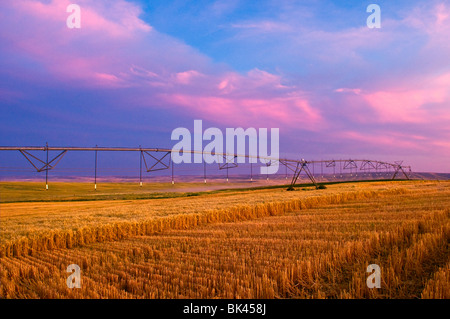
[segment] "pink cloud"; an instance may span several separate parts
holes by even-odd
[[[219,82],[217,86],[219,90],[218,94],[229,94],[236,91],[241,93],[245,92],[251,92],[259,89],[259,94],[263,94],[265,88],[270,91],[289,92],[289,90],[282,90],[285,89],[290,89],[294,88],[282,84],[282,78],[278,75],[273,74],[256,68],[249,71],[244,75],[239,74],[235,72],[228,72],[222,75],[219,75]]]
[[[220,119],[220,123],[229,125],[238,123],[243,126],[248,125],[254,126],[269,127],[301,125],[302,129],[315,131],[319,129],[319,125],[323,120],[318,112],[312,108],[306,99],[299,97],[275,97],[263,99],[254,98],[241,98],[234,96],[222,97],[173,94],[169,95],[162,95],[161,98],[167,102],[174,105],[189,109],[207,118],[211,118]]]
[[[344,131],[340,133],[339,132],[339,136],[346,139],[361,142],[380,147],[398,148],[418,150],[425,150],[422,144],[427,138],[420,136],[414,136],[403,134],[396,132],[379,132],[375,134],[371,134],[353,131]]]
[[[299,88],[286,86],[281,76],[255,68],[243,74],[217,67],[211,68],[208,59],[186,45],[159,33],[150,26],[139,19],[140,8],[129,2],[123,0],[113,1],[94,1],[81,0],[77,3],[81,8],[81,29],[68,29],[65,24],[68,14],[66,8],[70,1],[66,0],[44,3],[28,0],[20,0],[8,7],[16,17],[9,22],[18,24],[18,17],[25,21],[21,33],[10,39],[14,45],[13,49],[35,60],[60,81],[74,82],[81,87],[94,87],[109,88],[130,87],[139,88],[139,96],[130,97],[142,105],[154,107],[154,101],[164,106],[168,103],[187,113],[198,114],[220,122],[225,120],[230,124],[237,121],[258,122],[266,126],[295,125],[301,124],[304,129],[315,130],[317,124],[323,122],[320,112],[314,109]],[[269,23],[265,27],[273,28]],[[31,29],[35,32],[30,36]]]
[[[301,124],[302,129],[314,131],[318,129],[319,125],[324,125],[324,121],[318,109],[314,108],[302,92],[298,88],[285,86],[281,77],[259,69],[254,69],[244,74],[229,71],[224,73],[206,74],[195,70],[191,70],[158,77],[164,84],[165,93],[156,93],[151,100],[153,105],[157,100],[160,105],[169,105],[187,114],[198,114],[197,117],[231,125],[245,125],[270,127],[279,126],[294,128]],[[144,95],[137,104],[143,105],[150,105]]]
[[[182,84],[186,84],[184,85],[191,83],[192,80],[197,77],[201,77],[204,76],[203,74],[197,71],[193,70],[188,70],[190,71],[180,72],[175,74],[176,83],[177,82]]]
[[[447,139],[446,141],[435,141],[431,143],[441,148],[441,155],[446,155],[446,157],[450,157],[450,143]]]
[[[138,18],[142,10],[137,6],[124,0],[112,1],[93,1],[81,0],[76,2],[81,8],[81,29],[69,29],[66,24],[66,19],[70,14],[65,11],[71,0],[55,0],[45,3],[29,0],[18,0],[0,4],[5,14],[6,23],[10,27],[6,30],[0,30],[0,37],[7,39],[10,44],[9,50],[17,55],[25,56],[39,63],[54,76],[60,80],[67,81],[77,80],[83,86],[99,86],[108,87],[129,86],[123,73],[130,65],[123,65],[124,55],[120,56],[126,49],[117,49],[126,47],[137,40],[150,33],[151,27]],[[15,30],[14,33],[7,30]]]
[[[442,32],[447,32],[450,30],[450,26],[448,22],[450,19],[450,7],[444,3],[438,3],[433,6],[419,7],[413,8],[413,10],[409,10],[408,13],[402,22],[407,24],[407,25],[425,32],[433,36],[437,35]]]
[[[413,91],[391,92],[381,91],[375,93],[363,95],[364,97],[369,104],[378,112],[379,118],[382,122],[416,122],[418,123],[426,121],[426,111],[420,108],[424,103],[437,101],[422,91]]]
[[[450,54],[450,5],[444,3],[440,3],[432,6],[414,8],[411,12],[402,22],[410,27],[415,29],[416,32],[427,35],[428,40],[424,47],[421,49],[422,58],[426,59],[435,55],[439,55],[444,58],[444,61],[447,61]],[[435,62],[439,63],[439,61],[430,61]]]
[[[381,122],[399,122],[422,123],[428,123],[440,119],[446,118],[450,119],[450,110],[448,107],[440,110],[436,110],[427,106],[430,104],[443,104],[450,105],[450,73],[433,78],[422,79],[421,83],[404,88],[399,88],[377,91],[373,93],[366,93],[361,95],[377,113]]]
[[[340,89],[336,89],[335,92],[342,93],[352,93],[358,95],[360,94],[362,90],[357,88],[353,89],[347,88],[338,88]]]
[[[137,30],[147,32],[151,30],[151,27],[138,18],[141,13],[141,9],[137,6],[123,0],[106,2],[104,1],[98,1],[78,0],[77,3],[81,8],[81,13],[82,29],[87,29],[91,32],[101,32],[103,36],[124,37],[132,35]],[[53,26],[60,30],[66,27],[66,19],[71,14],[66,12],[67,6],[74,2],[69,0],[53,0],[46,4],[38,1],[28,0],[17,0],[12,2],[11,6],[21,13],[28,16],[28,18],[45,19],[47,23],[50,21],[59,22],[58,25]]]
[[[437,7],[437,11],[436,15],[437,19],[436,18],[436,23],[439,27],[443,26],[447,26],[448,28],[448,23],[450,16],[450,10],[444,5],[446,4],[441,4]]]

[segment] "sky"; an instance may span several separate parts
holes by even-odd
[[[334,1],[328,0],[300,1],[258,1],[220,0],[214,1],[70,0],[1,0],[0,8],[0,146],[41,146],[48,142],[50,146],[119,146],[172,147],[171,132],[180,126],[193,130],[193,120],[202,119],[204,128],[280,128],[280,156],[289,158],[322,159],[357,158],[391,161],[402,160],[416,172],[450,172],[450,1],[427,1]],[[73,2],[81,7],[81,28],[68,29],[66,8]],[[370,14],[366,10],[370,3],[379,4],[381,11],[381,28],[368,28],[366,21]]]

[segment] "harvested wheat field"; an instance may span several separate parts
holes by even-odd
[[[9,298],[450,298],[450,251],[450,182],[397,181],[390,182],[350,183],[329,185],[323,191],[307,188],[287,193],[284,189],[238,190],[162,199],[5,203],[1,204],[0,297]],[[66,267],[75,263],[81,268],[81,288],[68,288]],[[367,288],[367,267],[370,263],[380,266],[381,288]]]

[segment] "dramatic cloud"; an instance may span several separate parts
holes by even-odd
[[[3,84],[0,93],[4,113],[3,144],[9,144],[11,123],[22,125],[23,137],[36,136],[37,128],[32,125],[31,115],[39,117],[39,123],[49,117],[46,127],[57,132],[67,132],[57,124],[62,119],[75,123],[88,141],[90,132],[98,138],[93,122],[112,135],[124,136],[123,131],[128,130],[128,139],[142,132],[151,135],[153,129],[167,132],[179,125],[190,125],[193,119],[202,119],[221,127],[280,127],[284,145],[291,145],[287,152],[301,152],[305,143],[313,141],[318,157],[337,147],[357,155],[361,149],[369,149],[380,155],[408,156],[413,162],[415,154],[435,155],[437,168],[448,172],[450,103],[450,6],[443,1],[382,3],[382,29],[367,29],[365,7],[327,1],[297,3],[262,1],[257,4],[234,1],[220,1],[183,6],[175,1],[155,2],[143,5],[137,1],[77,0],[82,10],[81,29],[69,29],[66,25],[68,0],[8,0],[0,2],[0,78]],[[167,146],[167,142],[158,131],[159,141]]]
[[[13,35],[3,30],[2,36],[12,42],[11,50],[33,60],[42,66],[59,81],[78,81],[73,85],[85,87],[122,88],[137,86],[146,89],[140,91],[140,101],[147,99],[161,104],[165,102],[213,120],[227,120],[226,124],[232,125],[238,113],[241,119],[248,119],[241,125],[266,125],[270,122],[279,124],[290,125],[289,118],[294,118],[314,129],[312,125],[320,120],[319,112],[312,109],[307,100],[301,97],[298,89],[288,89],[282,85],[280,77],[255,68],[244,75],[228,70],[216,70],[208,58],[181,42],[160,33],[138,18],[141,10],[133,4],[120,0],[107,5],[105,1],[80,1],[82,12],[82,28],[78,30],[70,30],[65,25],[66,14],[65,9],[70,1],[53,1],[46,3],[24,0],[12,3],[4,8],[10,15],[9,21],[19,32]]]

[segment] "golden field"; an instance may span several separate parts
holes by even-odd
[[[324,190],[306,188],[288,192],[283,189],[237,190],[157,199],[1,203],[0,297],[5,298],[449,298],[450,182],[399,181],[395,182],[350,183],[330,185]],[[368,264],[378,264],[381,269],[381,289],[369,289],[366,285]],[[66,267],[77,263],[81,268],[81,289],[68,289]]]

